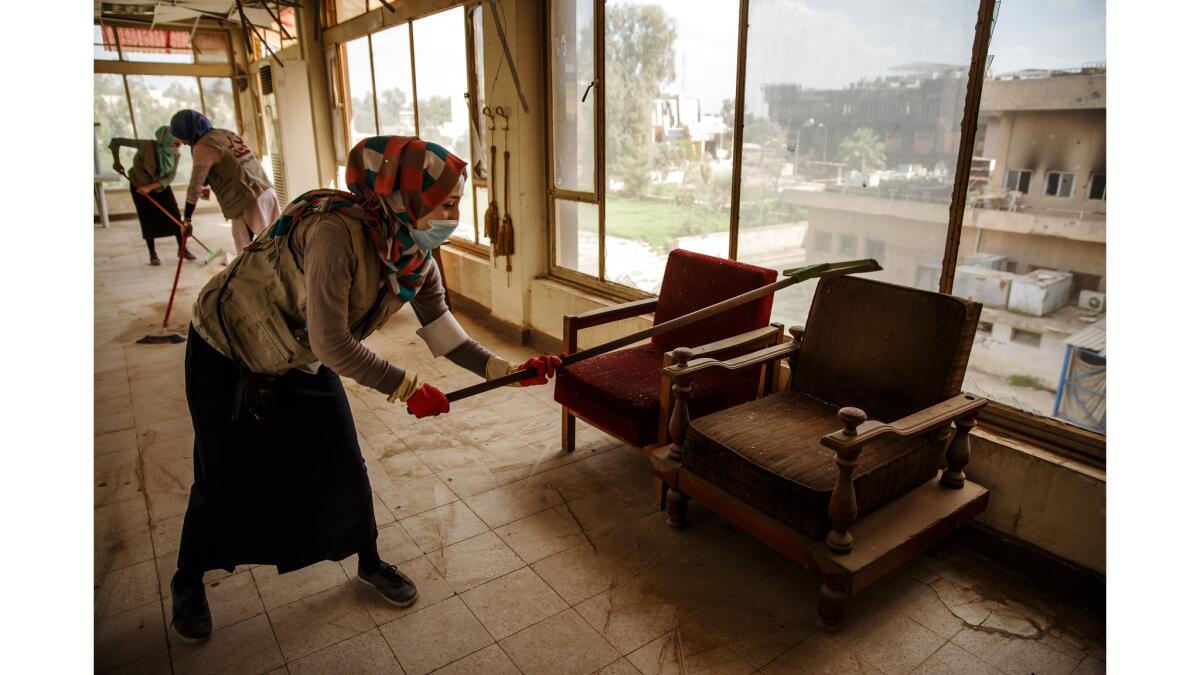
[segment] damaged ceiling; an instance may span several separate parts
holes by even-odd
[[[151,26],[163,24],[190,23],[202,19],[210,19],[226,23],[242,25],[238,0],[123,0],[118,2],[94,2],[94,17],[100,21],[119,21],[141,23]],[[301,3],[295,0],[241,0],[240,9],[250,23],[260,28],[268,27],[281,10],[290,7],[298,8]]]

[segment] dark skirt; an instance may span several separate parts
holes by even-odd
[[[293,370],[276,379],[274,415],[266,421],[232,421],[239,368],[190,329],[185,360],[186,395],[194,426],[194,480],[181,534],[179,564],[192,570],[231,569],[240,564],[271,564],[282,573],[325,560],[339,560],[359,551],[374,551],[377,533],[371,490],[346,394],[339,377],[325,365],[312,375]]]
[[[152,203],[147,196],[141,194],[131,185],[131,193],[139,220],[143,239],[152,239],[173,236],[180,233],[180,227]],[[150,193],[150,197],[169,212],[178,220],[183,221],[174,192],[169,187]]]

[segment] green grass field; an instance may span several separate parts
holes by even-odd
[[[677,205],[667,202],[632,199],[619,197],[609,197],[606,201],[606,233],[613,236],[643,242],[661,251],[666,251],[669,241],[684,236],[720,232],[728,229],[729,216],[727,212],[716,213],[710,209],[700,206]],[[597,232],[597,210],[593,208],[579,208],[579,224],[582,231]]]

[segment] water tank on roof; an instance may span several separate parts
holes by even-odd
[[[1009,296],[1015,275],[1003,270],[965,265],[961,265],[955,268],[953,295],[977,301],[988,307],[1003,309],[1009,302]]]
[[[1066,305],[1070,296],[1072,281],[1071,273],[1054,270],[1040,269],[1016,278],[1013,282],[1008,304],[1008,310],[1018,313],[1035,316],[1045,316]]]

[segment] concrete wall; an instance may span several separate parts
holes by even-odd
[[[280,114],[280,140],[287,183],[287,202],[308,190],[322,187],[318,170],[318,155],[311,150],[316,147],[313,120],[313,101],[310,95],[308,67],[306,62],[300,59],[299,47],[295,46],[281,54],[282,68],[275,61],[271,62],[276,103],[280,111],[287,110],[288,114]]]
[[[965,469],[969,479],[987,487],[991,492],[988,509],[977,519],[983,523],[1017,539],[1037,546],[1076,564],[1102,574],[1106,573],[1106,472],[1050,453],[1028,444],[977,429],[973,434],[971,461]]]
[[[1092,173],[1106,173],[1106,111],[1102,108],[1083,110],[1054,110],[1006,111],[987,117],[983,156],[995,159],[997,164],[989,186],[994,191],[1003,190],[1006,170],[1031,170],[1030,191],[1021,198],[1021,205],[1033,208],[1075,210],[1102,212],[1106,210],[1106,201],[1086,199],[1086,187]],[[1074,191],[1071,197],[1043,196],[1046,174],[1050,171],[1064,171],[1074,174]]]
[[[1022,110],[1104,109],[1106,105],[1106,76],[1103,72],[1094,74],[1065,76],[1036,79],[1006,80],[987,80],[983,87],[980,108],[983,112]]]
[[[964,223],[960,254],[964,256],[978,252],[1004,255],[1017,264],[1016,273],[1025,273],[1037,268],[1045,268],[1100,276],[1099,292],[1104,292],[1106,288],[1106,244],[1024,233],[999,231],[969,225],[975,218],[969,217]]]

